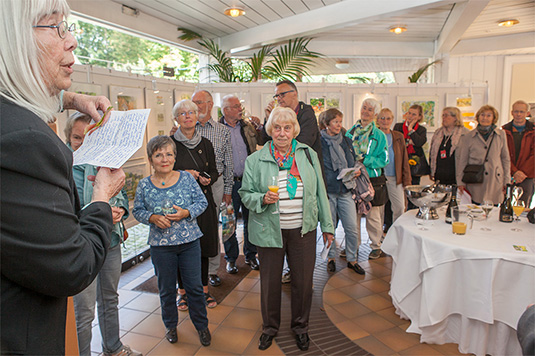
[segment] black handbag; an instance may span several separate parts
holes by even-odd
[[[485,169],[484,164],[470,164],[466,165],[463,171],[463,175],[462,180],[464,183],[471,184],[478,184],[483,182],[484,178]],[[488,155],[489,150],[495,135],[493,135],[489,144],[487,148],[487,151],[483,162],[486,162]]]
[[[417,154],[410,154],[409,157],[409,163],[411,174],[411,176],[422,176],[429,175],[430,173],[430,167],[424,153],[422,151],[422,156],[421,156]],[[411,164],[411,160],[415,162],[415,164]]]
[[[370,177],[370,181],[375,191],[374,199],[370,202],[372,206],[381,206],[385,204],[388,200],[388,193],[386,183],[386,177],[383,173],[378,177]]]

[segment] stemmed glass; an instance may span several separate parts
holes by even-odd
[[[273,192],[276,193],[278,193],[279,189],[279,179],[278,175],[274,176],[269,177],[268,184],[268,189]],[[276,211],[273,212],[273,214],[277,214],[279,213],[279,209],[278,202],[276,202]]]
[[[481,206],[481,207],[485,214],[485,225],[487,224],[487,221],[490,214],[494,206],[493,202],[489,200],[484,200]],[[481,227],[481,230],[486,231],[491,231],[491,229],[485,226],[485,227]]]
[[[520,216],[524,210],[525,206],[525,202],[517,198],[517,199],[513,206],[513,210],[515,215],[516,215],[516,220],[515,218],[516,223],[520,222]],[[512,228],[511,230],[516,232],[520,232],[523,230],[515,226],[515,228]]]
[[[163,200],[161,206],[163,215],[166,216],[166,215],[175,213],[175,209],[173,207],[173,201],[170,199],[167,198]],[[169,231],[169,229],[167,227],[165,230],[164,228],[164,232],[166,235]]]

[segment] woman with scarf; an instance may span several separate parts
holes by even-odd
[[[377,127],[374,121],[380,111],[379,102],[371,97],[363,101],[360,113],[360,118],[345,135],[351,139],[357,160],[363,162],[370,179],[384,175],[383,169],[388,163],[388,148],[386,135]],[[371,243],[371,252],[368,259],[376,259],[382,256],[381,246],[383,238],[383,232],[381,214],[384,204],[379,206],[372,206],[366,217],[366,226]],[[358,235],[360,236],[360,224],[362,215],[358,213],[356,219]]]
[[[216,300],[208,292],[209,264],[209,258],[218,255],[218,222],[216,206],[213,198],[211,186],[218,178],[218,172],[216,166],[214,149],[210,141],[200,135],[196,129],[198,110],[197,105],[190,100],[186,99],[176,103],[173,109],[173,115],[180,128],[171,136],[177,147],[177,157],[181,158],[175,161],[173,170],[184,170],[190,173],[198,182],[208,202],[208,208],[196,219],[203,235],[201,239],[201,276],[206,303],[208,308],[213,308],[217,306]],[[179,295],[177,303],[178,309],[182,311],[188,310],[187,298],[186,293],[182,286],[181,274],[179,269],[178,274]]]
[[[422,106],[415,104],[410,107],[407,113],[404,114],[405,122],[394,124],[394,130],[403,133],[411,166],[412,185],[420,185],[421,176],[429,174],[429,166],[422,147],[427,141],[427,130],[421,123],[423,119],[423,110]],[[409,209],[416,207],[409,201]],[[416,165],[417,166],[422,168],[415,169]]]
[[[469,132],[463,125],[461,113],[459,109],[455,107],[444,107],[442,115],[442,125],[434,134],[431,141],[430,154],[430,170],[431,168],[430,178],[436,182],[447,185],[452,185],[456,184],[455,155],[456,149],[460,143],[461,136]]]
[[[295,335],[297,346],[302,350],[309,350],[308,324],[312,300],[312,283],[316,253],[316,228],[320,221],[324,241],[329,247],[332,242],[334,230],[320,162],[316,153],[312,148],[295,140],[301,130],[294,109],[278,107],[272,111],[265,127],[268,134],[273,139],[265,144],[262,149],[249,156],[246,161],[240,193],[244,205],[249,209],[249,239],[257,248],[260,262],[261,306],[263,329],[259,341],[259,349],[264,350],[270,347],[280,327],[281,303],[281,278],[285,253],[292,273],[291,284],[291,328]]]
[[[510,158],[506,140],[505,132],[496,126],[499,114],[495,108],[489,105],[484,105],[476,112],[476,118],[478,125],[475,129],[467,133],[460,139],[461,143],[456,151],[456,178],[459,191],[462,192],[466,189],[471,195],[473,204],[481,204],[484,200],[489,200],[496,204],[500,203],[503,199],[505,185],[511,182],[510,169]],[[477,183],[467,184],[462,181],[464,168],[469,164],[483,164],[485,172],[482,183]]]
[[[364,270],[357,262],[357,252],[360,245],[360,236],[356,219],[357,213],[356,206],[350,190],[346,187],[342,181],[337,179],[342,169],[354,167],[355,163],[355,153],[350,139],[341,133],[343,114],[338,109],[332,108],[320,113],[320,125],[325,128],[320,131],[326,184],[329,202],[334,226],[338,224],[338,218],[341,220],[345,234],[347,267],[359,274],[365,274]],[[335,262],[336,252],[336,243],[331,244],[328,256],[329,260],[327,266],[328,272],[336,272],[336,266]],[[361,172],[357,171],[357,177]]]

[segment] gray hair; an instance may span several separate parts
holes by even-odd
[[[160,135],[152,138],[147,144],[147,154],[150,162],[151,160],[152,162],[152,157],[154,153],[160,149],[168,145],[170,145],[173,149],[176,158],[177,152],[176,145],[172,138],[168,136],[164,135]]]
[[[234,99],[234,98],[238,100],[239,102],[239,98],[237,96],[230,94],[223,97],[221,106],[223,109],[227,107],[228,103],[231,100],[229,99]]]
[[[192,101],[188,99],[183,99],[175,104],[172,111],[173,116],[175,119],[178,115],[178,112],[181,110],[189,111],[193,111],[198,114],[198,108],[196,104]]]
[[[66,17],[70,15],[70,10],[66,0],[1,0],[0,13],[0,95],[18,105],[31,111],[46,122],[54,121],[54,114],[60,110],[60,98],[59,93],[52,96],[45,82],[45,71],[43,63],[46,53],[41,49],[32,26],[37,24],[41,19],[56,13],[62,14]]]
[[[74,126],[77,122],[81,121],[87,124],[91,124],[92,118],[88,115],[83,113],[77,112],[76,112],[70,116],[67,120],[66,125],[64,129],[64,133],[66,137],[66,142],[70,144],[70,137]]]
[[[362,101],[361,108],[366,104],[370,105],[370,106],[374,107],[374,114],[377,116],[381,110],[379,101],[373,98],[366,98],[363,102]]]
[[[530,106],[526,101],[522,100],[518,100],[516,101],[512,104],[512,108],[515,105],[519,104],[527,106],[526,107],[526,111],[529,112],[530,108]]]
[[[298,136],[300,132],[300,126],[297,120],[297,117],[295,111],[289,108],[283,107],[276,107],[271,113],[265,127],[268,135],[272,136],[273,125],[277,124],[286,123],[291,123],[294,127],[294,138]]]
[[[211,93],[209,91],[202,89],[195,91],[192,95],[192,97],[199,93],[203,93],[207,94],[210,98],[210,99],[213,103],[213,98]]]

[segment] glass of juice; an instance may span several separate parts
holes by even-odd
[[[452,207],[451,215],[452,217],[452,233],[458,235],[465,235],[468,229],[472,229],[473,218],[468,207],[464,206],[459,206],[455,207]]]
[[[513,211],[516,216],[516,220],[515,218],[516,223],[520,222],[520,216],[523,212],[525,208],[525,204],[524,201],[517,199],[513,206]],[[515,226],[515,228],[512,228],[511,230],[516,232],[520,232],[523,230]]]
[[[268,184],[268,188],[271,192],[278,193],[279,189],[279,179],[278,175],[274,176],[269,177]],[[274,214],[278,214],[279,212],[278,202],[276,202],[276,210],[272,213]]]

